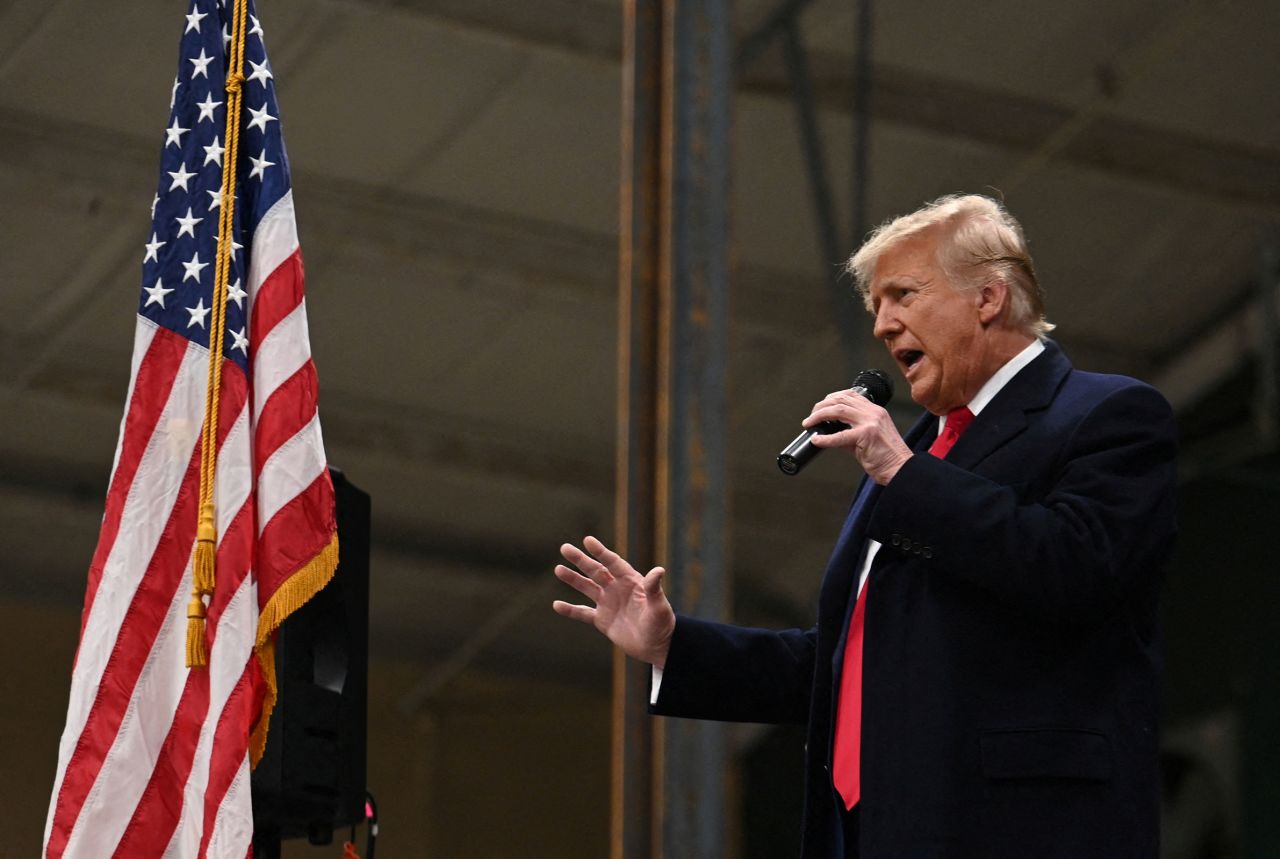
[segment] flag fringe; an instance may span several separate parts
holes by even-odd
[[[283,582],[260,612],[255,650],[265,682],[266,690],[260,715],[250,737],[249,746],[251,767],[256,767],[265,750],[270,717],[277,699],[277,679],[275,669],[275,649],[273,635],[281,623],[329,583],[336,569],[339,558],[339,543],[336,532],[329,543],[313,558]]]

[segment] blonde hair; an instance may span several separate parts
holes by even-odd
[[[1003,281],[1010,290],[1009,322],[1042,340],[1055,326],[1044,317],[1043,295],[1021,226],[998,201],[982,195],[948,195],[931,202],[914,212],[887,221],[873,231],[861,248],[850,258],[846,267],[867,307],[871,311],[870,286],[878,261],[884,253],[904,241],[932,230],[940,231],[936,247],[937,262],[955,288],[968,289],[980,287],[995,280]]]

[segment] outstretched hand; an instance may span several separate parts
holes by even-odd
[[[666,571],[657,566],[642,576],[626,561],[595,538],[588,536],[582,541],[586,552],[569,543],[561,545],[561,554],[572,567],[561,564],[554,567],[556,576],[592,601],[595,606],[577,605],[558,600],[553,602],[553,609],[561,615],[592,625],[630,656],[660,668],[664,667],[675,625],[675,614],[662,589],[661,580]]]

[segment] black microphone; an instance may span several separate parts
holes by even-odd
[[[777,464],[784,474],[797,475],[807,463],[823,449],[811,444],[812,436],[831,434],[849,428],[846,423],[835,421],[825,421],[803,432],[778,455]],[[851,391],[882,407],[888,404],[893,394],[893,383],[884,371],[877,369],[867,369],[858,373],[851,387]]]

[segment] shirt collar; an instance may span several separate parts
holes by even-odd
[[[1021,370],[1045,350],[1043,342],[1037,338],[1005,364],[984,383],[974,397],[968,404],[968,408],[976,416],[985,408],[1002,388]],[[939,419],[938,427],[940,433],[945,425],[946,415],[941,415]]]

